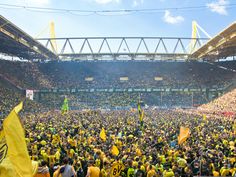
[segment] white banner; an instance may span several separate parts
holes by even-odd
[[[26,98],[30,98],[28,99],[33,100],[34,93],[33,90],[26,90]]]

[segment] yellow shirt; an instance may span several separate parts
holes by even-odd
[[[95,167],[91,166],[93,167],[88,167],[88,172],[90,173],[90,177],[99,177],[100,173],[100,169],[97,167]]]
[[[108,175],[107,170],[103,168],[101,171],[101,177],[108,177]]]
[[[153,177],[157,174],[156,173],[154,169],[150,170],[149,170],[147,174],[147,177]]]
[[[166,171],[166,169],[163,173],[163,177],[174,177],[174,172],[171,170]]]
[[[50,155],[48,156],[49,162],[50,165],[55,163],[55,155]]]
[[[229,175],[229,171],[230,173],[229,169],[222,167],[220,171],[221,175],[221,176],[225,176]]]
[[[213,171],[213,176],[220,176],[220,173],[216,171]]]
[[[187,162],[185,159],[181,158],[177,161],[178,166],[182,168],[184,168],[186,166]]]
[[[68,155],[70,158],[74,158],[73,157],[75,153],[74,149],[70,149],[68,153]]]

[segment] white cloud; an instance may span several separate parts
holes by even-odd
[[[226,6],[229,2],[226,0],[219,0],[216,2],[214,2],[206,4],[209,9],[213,12],[215,12],[221,15],[226,15],[228,14],[226,8]]]
[[[26,0],[25,2],[29,5],[42,6],[50,4],[50,0]]]
[[[163,19],[166,23],[175,24],[180,23],[184,21],[184,18],[181,16],[175,16],[171,15],[170,11],[166,10],[164,15]]]
[[[116,2],[114,3],[118,3],[122,0],[95,0],[96,3],[101,4],[106,4]]]
[[[144,0],[133,0],[133,2],[132,6],[135,7],[136,7],[144,3]]]
[[[50,0],[17,0],[17,3],[22,4],[29,6],[45,6],[50,4]]]

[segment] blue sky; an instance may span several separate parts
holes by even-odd
[[[236,0],[1,0],[0,4],[10,4],[14,5],[54,8],[89,10],[93,11],[102,10],[138,9],[163,8],[163,10],[158,12],[148,13],[139,12],[135,13],[101,13],[97,14],[85,13],[78,13],[64,12],[56,13],[46,12],[45,10],[37,11],[26,8],[8,8],[4,5],[0,5],[0,10],[1,14],[21,28],[29,34],[35,37],[46,27],[51,20],[53,20],[55,24],[56,37],[73,37],[96,36],[168,36],[191,37],[191,24],[192,20],[196,20],[200,26],[208,32],[211,36],[215,35],[231,23],[236,20],[236,6],[223,6],[236,3]],[[188,7],[192,6],[205,6],[205,8],[189,10],[167,10],[164,8],[180,7]],[[45,32],[38,37],[49,37],[49,32]],[[201,37],[205,37],[203,33]]]

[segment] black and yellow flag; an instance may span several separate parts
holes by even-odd
[[[125,167],[122,163],[118,162],[114,162],[112,165],[110,173],[110,175],[108,176],[113,177],[119,177],[121,172],[125,169]]]
[[[21,124],[20,120],[18,116],[19,111],[23,108],[23,102],[22,102],[14,108],[3,122],[3,130],[1,130],[0,135],[0,177],[32,177],[33,175],[32,163],[29,156],[27,149],[25,138],[24,130]]]

